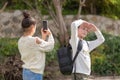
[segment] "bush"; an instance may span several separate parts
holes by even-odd
[[[101,45],[92,51],[91,54],[92,60],[91,58],[92,62],[92,74],[101,75],[120,75],[120,51],[119,46],[120,48],[119,40],[120,42],[120,36],[116,36],[110,35],[106,33],[103,32],[103,34],[105,38],[105,42]],[[17,45],[18,38],[1,38],[0,41],[0,58],[2,61],[1,56],[8,56],[15,55],[19,53]],[[54,48],[51,52],[47,53],[46,60],[47,58],[47,63],[45,64],[54,63],[57,59],[57,51],[60,46],[60,44],[58,43],[56,43]],[[94,34],[90,34],[86,39],[88,40],[92,40],[96,38]]]
[[[120,75],[120,62],[119,64],[120,58],[120,51],[119,46],[120,48],[119,40],[120,42],[120,36],[116,36],[110,35],[106,33],[103,33],[104,37],[105,37],[105,41],[102,45],[98,47],[94,50],[91,52],[92,60],[92,73],[98,75]],[[94,34],[92,34],[88,36],[87,39],[89,40],[94,39],[96,38]]]
[[[15,38],[1,38],[0,41],[0,55],[4,56],[8,56],[15,55],[16,53],[20,53],[18,51],[17,40],[19,39]]]
[[[93,69],[92,74],[96,75],[95,74],[99,75],[100,74],[104,74],[103,69],[104,71],[104,67],[102,67],[103,63],[105,63],[106,59],[106,58],[105,54],[101,54],[96,52],[97,53],[92,53],[92,71]]]
[[[0,80],[1,80],[2,77],[3,79],[4,80],[22,80],[22,65],[23,63],[20,59],[20,55],[15,55],[13,56],[7,57],[5,61],[4,60],[4,64],[0,65],[1,68],[0,69],[3,69],[1,70],[0,71],[0,75],[2,75],[0,78]]]
[[[57,60],[57,51],[60,45],[61,44],[57,43],[54,45],[54,49],[51,51],[47,53],[45,54],[47,54],[46,59],[47,59],[47,63],[52,61]]]

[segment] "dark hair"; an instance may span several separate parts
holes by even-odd
[[[35,19],[30,16],[30,14],[24,11],[23,13],[24,19],[22,21],[22,25],[21,23],[22,27],[23,28],[29,28],[32,24],[35,25],[36,23]]]

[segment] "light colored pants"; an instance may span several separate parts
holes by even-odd
[[[22,72],[23,80],[43,80],[43,76],[41,74],[35,73],[27,69],[23,69],[23,74]]]
[[[76,76],[76,80],[88,80],[88,77],[90,76],[83,74],[79,73],[75,73],[75,74],[76,75],[72,74],[72,80],[75,80],[75,76]]]

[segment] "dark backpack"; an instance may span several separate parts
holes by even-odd
[[[70,75],[72,73],[73,67],[74,62],[78,55],[79,51],[81,51],[82,47],[82,45],[80,41],[79,41],[77,49],[77,51],[74,58],[72,60],[72,48],[70,44],[66,46],[62,46],[58,51],[57,53],[59,66],[60,70],[61,73],[65,75]]]

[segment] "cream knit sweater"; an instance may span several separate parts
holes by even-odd
[[[53,49],[54,47],[54,40],[52,34],[48,37],[48,41],[45,41],[37,37],[28,36],[24,37],[21,37],[18,42],[18,48],[21,55],[21,60],[24,62],[23,67],[23,68],[28,69],[36,73],[38,73],[43,74],[45,65],[45,54],[46,56],[45,52],[47,52]],[[39,44],[36,43],[36,38],[37,38],[42,42]]]

